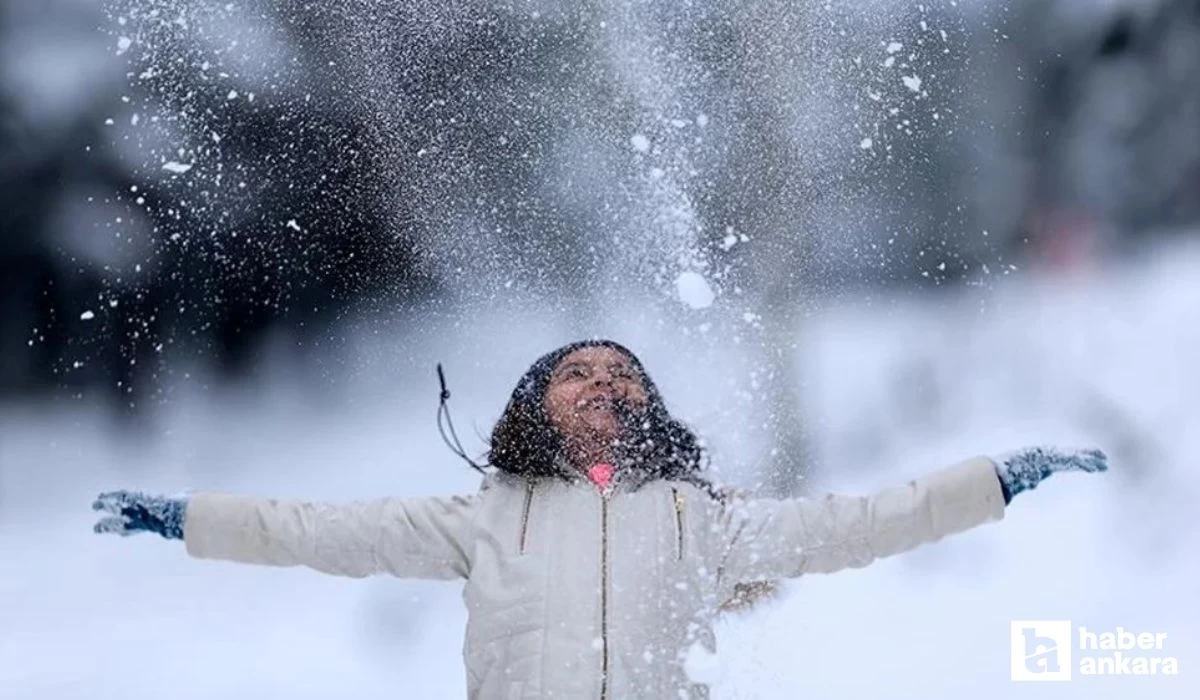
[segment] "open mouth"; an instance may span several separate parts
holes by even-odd
[[[583,410],[612,410],[615,406],[616,398],[611,396],[601,395],[592,397],[581,402],[577,406]]]

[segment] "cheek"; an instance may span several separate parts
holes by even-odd
[[[625,392],[626,397],[641,404],[645,404],[648,398],[645,388],[641,384],[632,383],[627,388]]]
[[[560,426],[570,422],[573,413],[571,409],[573,402],[569,393],[560,388],[553,388],[547,391],[545,400],[547,416],[553,425]]]

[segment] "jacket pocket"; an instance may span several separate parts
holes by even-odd
[[[671,490],[673,513],[674,529],[676,536],[676,559],[681,561],[684,557],[685,545],[685,497],[676,487],[672,487]]]
[[[527,550],[529,535],[529,521],[534,492],[534,486],[532,482],[528,482],[526,486],[519,528],[518,549],[519,553],[523,555]]]

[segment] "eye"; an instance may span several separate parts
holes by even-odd
[[[585,378],[589,375],[587,369],[582,365],[571,365],[563,370],[561,376],[566,379],[574,379]]]
[[[632,380],[636,378],[636,373],[631,367],[618,365],[611,368],[610,371],[613,376],[621,379]]]

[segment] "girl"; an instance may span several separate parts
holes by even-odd
[[[745,584],[857,567],[1002,517],[1006,503],[1057,470],[1105,471],[1104,453],[1033,448],[968,460],[868,497],[828,496],[817,499],[731,498],[705,479],[703,452],[694,434],[669,413],[658,390],[633,352],[614,342],[594,339],[569,345],[541,357],[519,382],[491,437],[488,473],[478,494],[443,498],[383,499],[340,505],[206,493],[175,499],[124,491],[101,494],[92,507],[112,514],[97,522],[95,531],[127,535],[147,530],[183,542],[191,556],[281,566],[302,565],[331,574],[359,577],[382,573],[403,577],[464,580],[468,619],[464,652],[469,697],[489,700],[524,698],[706,698],[707,688],[688,679],[682,662],[694,643],[715,651],[713,621],[720,608]]]

